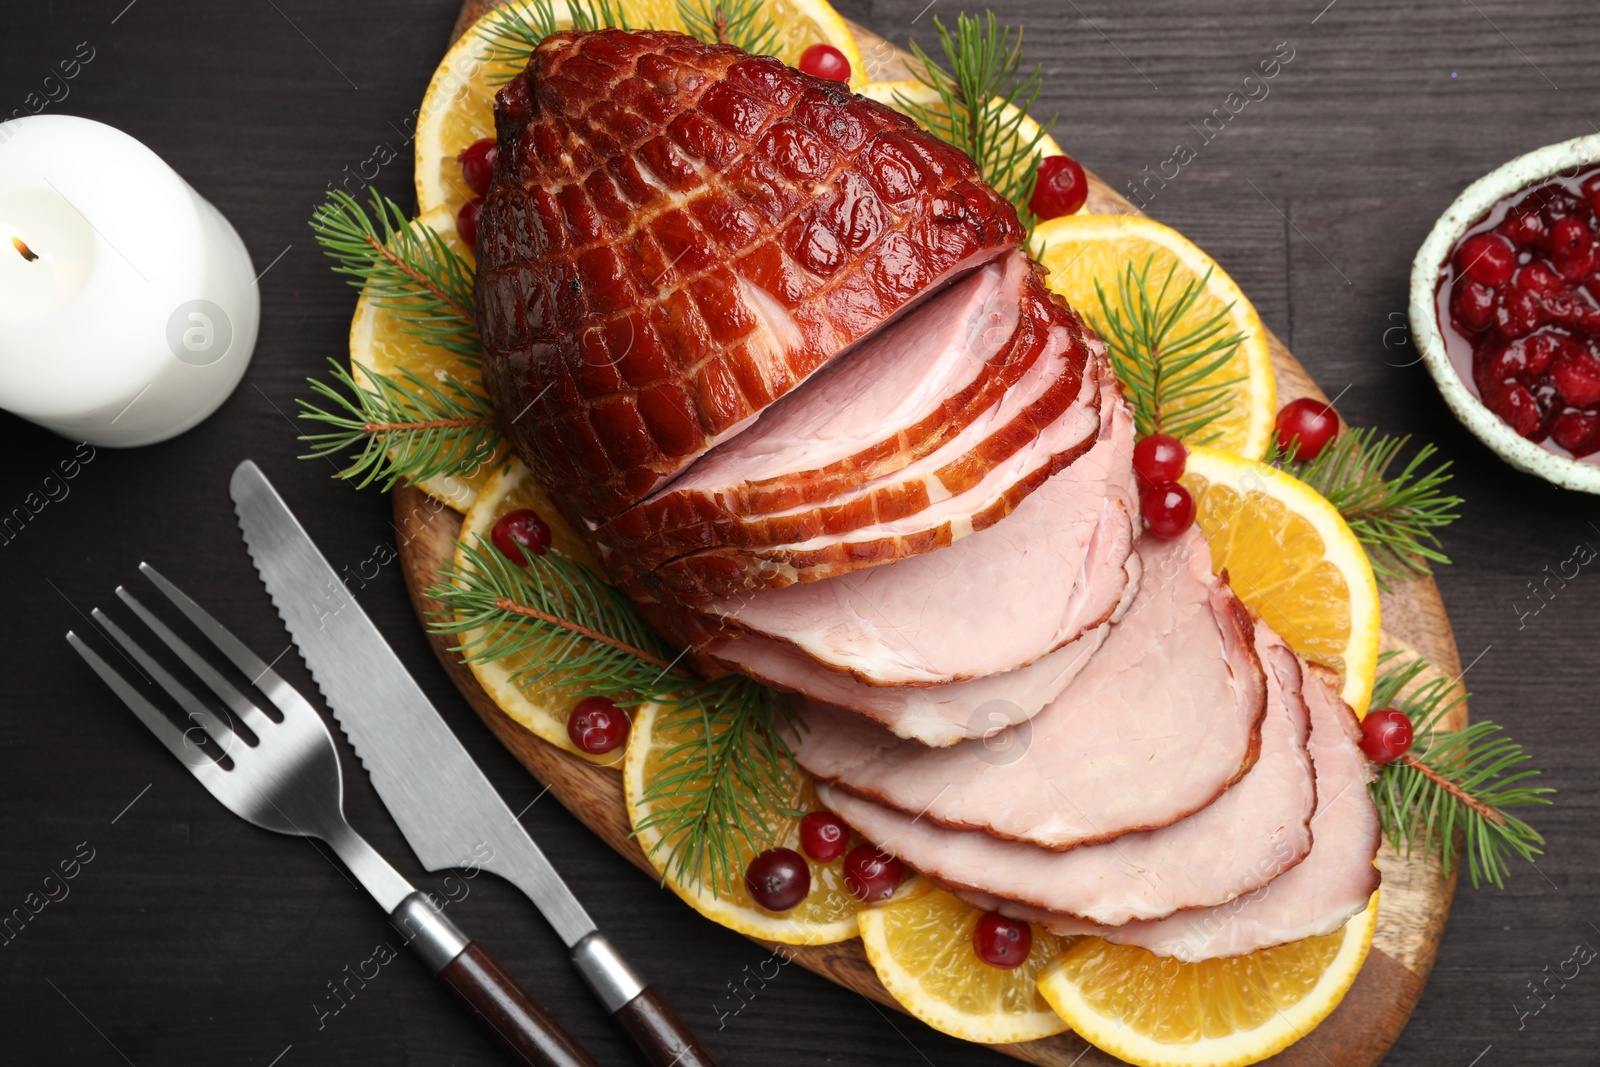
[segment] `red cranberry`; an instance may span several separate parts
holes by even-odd
[[[809,892],[811,881],[810,871],[805,859],[792,849],[779,847],[764,851],[752,860],[747,869],[745,879],[747,889],[754,901],[765,910],[776,912],[788,911],[803,901]]]
[[[899,859],[881,852],[871,844],[863,844],[851,850],[844,859],[845,884],[847,889],[860,900],[870,902],[886,899],[894,893],[902,877],[903,865]]]
[[[1584,408],[1600,402],[1600,359],[1586,348],[1577,345],[1563,346],[1550,371],[1551,380],[1566,404],[1576,408]]]
[[[475,249],[477,239],[479,219],[485,202],[483,197],[478,197],[464,204],[458,212],[457,223],[457,229],[462,241],[467,247]]]
[[[1545,237],[1546,227],[1537,212],[1521,212],[1513,209],[1496,229],[1520,248],[1534,248],[1542,245]]]
[[[1135,447],[1133,461],[1134,470],[1150,485],[1177,481],[1185,471],[1188,450],[1177,438],[1164,434],[1153,434],[1140,440]]]
[[[1509,339],[1514,339],[1531,333],[1541,325],[1543,320],[1542,303],[1536,293],[1522,288],[1509,288],[1499,291],[1495,311],[1495,325],[1500,334]]]
[[[1513,282],[1514,288],[1537,293],[1547,293],[1561,290],[1564,286],[1563,278],[1542,261],[1532,261],[1516,272]]]
[[[1458,282],[1452,295],[1452,312],[1454,317],[1467,332],[1483,331],[1490,325],[1494,317],[1496,290],[1466,278]]]
[[[1005,969],[1015,968],[1026,960],[1031,949],[1032,937],[1030,924],[1012,920],[995,913],[986,913],[978,920],[973,935],[974,949],[979,958],[989,965]]]
[[[1398,759],[1411,748],[1413,740],[1413,726],[1407,715],[1398,708],[1389,707],[1369,712],[1362,724],[1361,747],[1370,760],[1380,763],[1389,763]]]
[[[491,531],[491,541],[508,560],[519,565],[528,562],[525,553],[540,555],[547,551],[551,543],[551,532],[547,524],[534,511],[523,509],[509,513],[498,520]]]
[[[487,138],[478,141],[462,151],[458,157],[466,184],[478,197],[486,194],[489,188],[498,151],[497,139]]]
[[[1484,394],[1485,402],[1520,435],[1532,439],[1542,436],[1543,411],[1530,389],[1519,383],[1513,383]]]
[[[817,862],[830,863],[844,854],[848,846],[849,839],[848,830],[844,822],[831,812],[816,811],[807,814],[801,821],[800,831],[801,843],[806,855]]]
[[[1462,271],[1470,278],[1484,285],[1495,287],[1502,285],[1510,278],[1516,265],[1516,254],[1506,239],[1490,234],[1476,234],[1463,241],[1458,251],[1458,263]]]
[[[1079,212],[1086,202],[1088,193],[1088,179],[1082,166],[1069,156],[1059,155],[1042,158],[1039,163],[1035,188],[1029,202],[1029,208],[1041,221]]]
[[[631,724],[628,715],[604,697],[593,696],[581,700],[568,719],[567,732],[574,745],[584,752],[596,755],[612,752],[627,740]]]
[[[1337,414],[1329,405],[1309,397],[1293,401],[1281,408],[1276,419],[1276,434],[1279,444],[1296,460],[1310,460],[1316,458],[1339,433],[1339,422]]]
[[[1574,455],[1580,457],[1595,451],[1600,442],[1596,440],[1600,424],[1600,415],[1593,410],[1582,410],[1569,408],[1556,417],[1551,426],[1550,435],[1553,440]]]
[[[852,72],[850,64],[843,52],[831,45],[820,43],[809,47],[802,53],[798,68],[803,72],[821,78],[843,82],[848,82]]]
[[[1164,539],[1172,539],[1186,531],[1194,521],[1196,507],[1193,497],[1185,487],[1175,481],[1145,487],[1141,494],[1141,510],[1151,534]]]

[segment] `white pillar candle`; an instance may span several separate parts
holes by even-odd
[[[104,446],[133,446],[164,440],[191,428],[215,410],[237,385],[253,351],[259,319],[259,295],[249,254],[229,222],[154,153],[132,137],[101,123],[70,116],[33,116],[0,123],[0,407],[76,440]]]

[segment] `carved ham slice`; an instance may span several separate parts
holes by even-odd
[[[802,767],[819,779],[927,822],[1063,849],[1168,825],[1208,805],[1255,763],[1266,702],[1265,678],[1254,650],[1250,618],[1223,581],[1212,577],[1205,540],[1193,532],[1172,542],[1146,538],[1139,547],[1143,573],[1135,600],[1091,660],[1057,699],[1033,719],[987,738],[936,749],[892,737],[879,727],[847,712],[810,704],[802,713],[792,747]]]
[[[1024,287],[1041,268],[1016,251],[960,279],[905,317],[876,333],[762,413],[752,426],[704,456],[667,486],[597,531],[597,539],[631,554],[641,548],[670,551],[663,559],[689,550],[737,540],[741,525],[753,517],[824,502],[864,482],[894,471],[943,445],[998,401],[1039,356],[1049,309],[1028,300],[1024,318]]]
[[[818,661],[874,685],[936,685],[1008,671],[1044,656],[1105,621],[1120,603],[1128,581],[1136,512],[1131,508],[1131,417],[1119,399],[1099,441],[1085,455],[1030,494],[1006,520],[940,549],[838,577],[715,599],[701,610],[726,628],[787,640]]]
[[[655,592],[689,602],[756,588],[773,588],[829,578],[942,548],[1002,520],[1033,492],[1095,445],[1103,410],[1107,419],[1121,399],[1102,358],[1080,374],[1082,346],[1073,346],[1071,331],[1058,326],[1047,333],[1044,353],[1001,402],[982,414],[949,444],[894,473],[869,482],[823,506],[809,506],[742,523],[746,530],[729,544],[684,555],[659,565],[646,580]],[[773,539],[773,544],[739,547],[741,537]]]
[[[1032,913],[1028,917],[1065,934],[1092,934],[1115,942],[1141,946],[1156,954],[1190,962],[1241,955],[1265,948],[1334,932],[1366,907],[1381,878],[1373,862],[1382,837],[1377,812],[1366,785],[1371,769],[1358,747],[1359,730],[1352,712],[1338,696],[1337,681],[1323,678],[1318,667],[1307,668],[1304,691],[1312,722],[1309,748],[1316,776],[1317,806],[1311,823],[1314,842],[1306,859],[1262,888],[1217,907],[1184,911],[1161,920],[1133,922],[1108,928],[1067,916]]]
[[[510,441],[569,518],[590,530],[651,493],[834,357],[947,280],[1019,245],[1024,235],[1011,205],[979,180],[971,160],[893,111],[770,59],[672,33],[606,31],[552,34],[536,48],[526,69],[499,91],[495,105],[500,154],[480,222],[475,290],[485,382]]]
[[[1263,886],[1303,859],[1313,846],[1309,823],[1315,803],[1312,766],[1305,750],[1309,724],[1298,661],[1276,635],[1258,625],[1255,648],[1267,665],[1268,709],[1262,728],[1260,757],[1248,773],[1209,806],[1165,828],[1123,835],[1110,842],[1056,852],[970,830],[951,830],[824,785],[818,792],[823,802],[875,844],[957,891],[976,906],[1032,921],[1054,920],[1066,913],[1113,924],[1166,916],[1182,909],[1220,904]],[[1129,789],[1140,783],[1137,764],[1127,772]]]

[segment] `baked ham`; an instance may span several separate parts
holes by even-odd
[[[974,831],[951,830],[824,785],[818,791],[823,802],[870,841],[952,888],[977,906],[1029,921],[1048,921],[1068,914],[1111,925],[1160,918],[1185,909],[1222,904],[1263,886],[1306,857],[1313,844],[1309,823],[1315,804],[1312,767],[1306,749],[1310,721],[1301,691],[1301,669],[1293,653],[1267,628],[1258,624],[1254,644],[1266,667],[1268,708],[1262,728],[1260,757],[1248,773],[1209,806],[1164,828],[1120,836],[1112,841],[1056,852]]]
[[[767,58],[665,31],[556,32],[537,45],[526,69],[498,92],[495,105],[499,155],[478,228],[476,302],[486,386],[511,444],[574,525],[590,530],[651,493],[833,358],[953,276],[1018,247],[1024,235],[1012,205],[980,181],[971,160],[892,110]]]
[[[724,627],[789,641],[819,662],[873,685],[937,685],[1007,671],[1032,662],[1106,621],[1120,603],[1132,572],[1128,565],[1136,535],[1131,466],[1132,418],[1112,386],[1111,412],[1102,437],[1084,456],[1034,490],[1005,520],[944,547],[837,577],[710,600],[701,610]]]
[[[1030,912],[1028,917],[1066,935],[1091,934],[1119,943],[1141,946],[1156,954],[1190,962],[1243,955],[1264,948],[1333,933],[1366,907],[1381,878],[1374,861],[1382,837],[1378,814],[1367,787],[1372,768],[1359,749],[1359,727],[1352,711],[1337,694],[1336,681],[1313,665],[1307,668],[1304,693],[1311,717],[1310,753],[1315,770],[1317,806],[1311,822],[1313,845],[1306,858],[1262,888],[1217,907],[1183,911],[1164,919],[1107,927],[1066,916]]]
[[[1170,542],[1147,537],[1138,547],[1144,576],[1128,612],[1061,695],[1033,719],[987,738],[936,749],[895,737],[857,715],[815,704],[802,709],[791,746],[800,765],[815,778],[928,823],[1065,849],[1171,824],[1211,804],[1257,761],[1267,685],[1253,645],[1251,620],[1224,581],[1213,577],[1206,543],[1194,530]]]

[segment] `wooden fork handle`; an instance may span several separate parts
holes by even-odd
[[[478,942],[469,940],[423,892],[411,892],[390,915],[411,948],[475,1013],[516,1063],[540,1067],[599,1067],[595,1060],[534,1000]]]
[[[718,1067],[711,1055],[689,1029],[663,995],[653,986],[646,986],[640,993],[614,1013],[614,1018],[653,1067]]]

